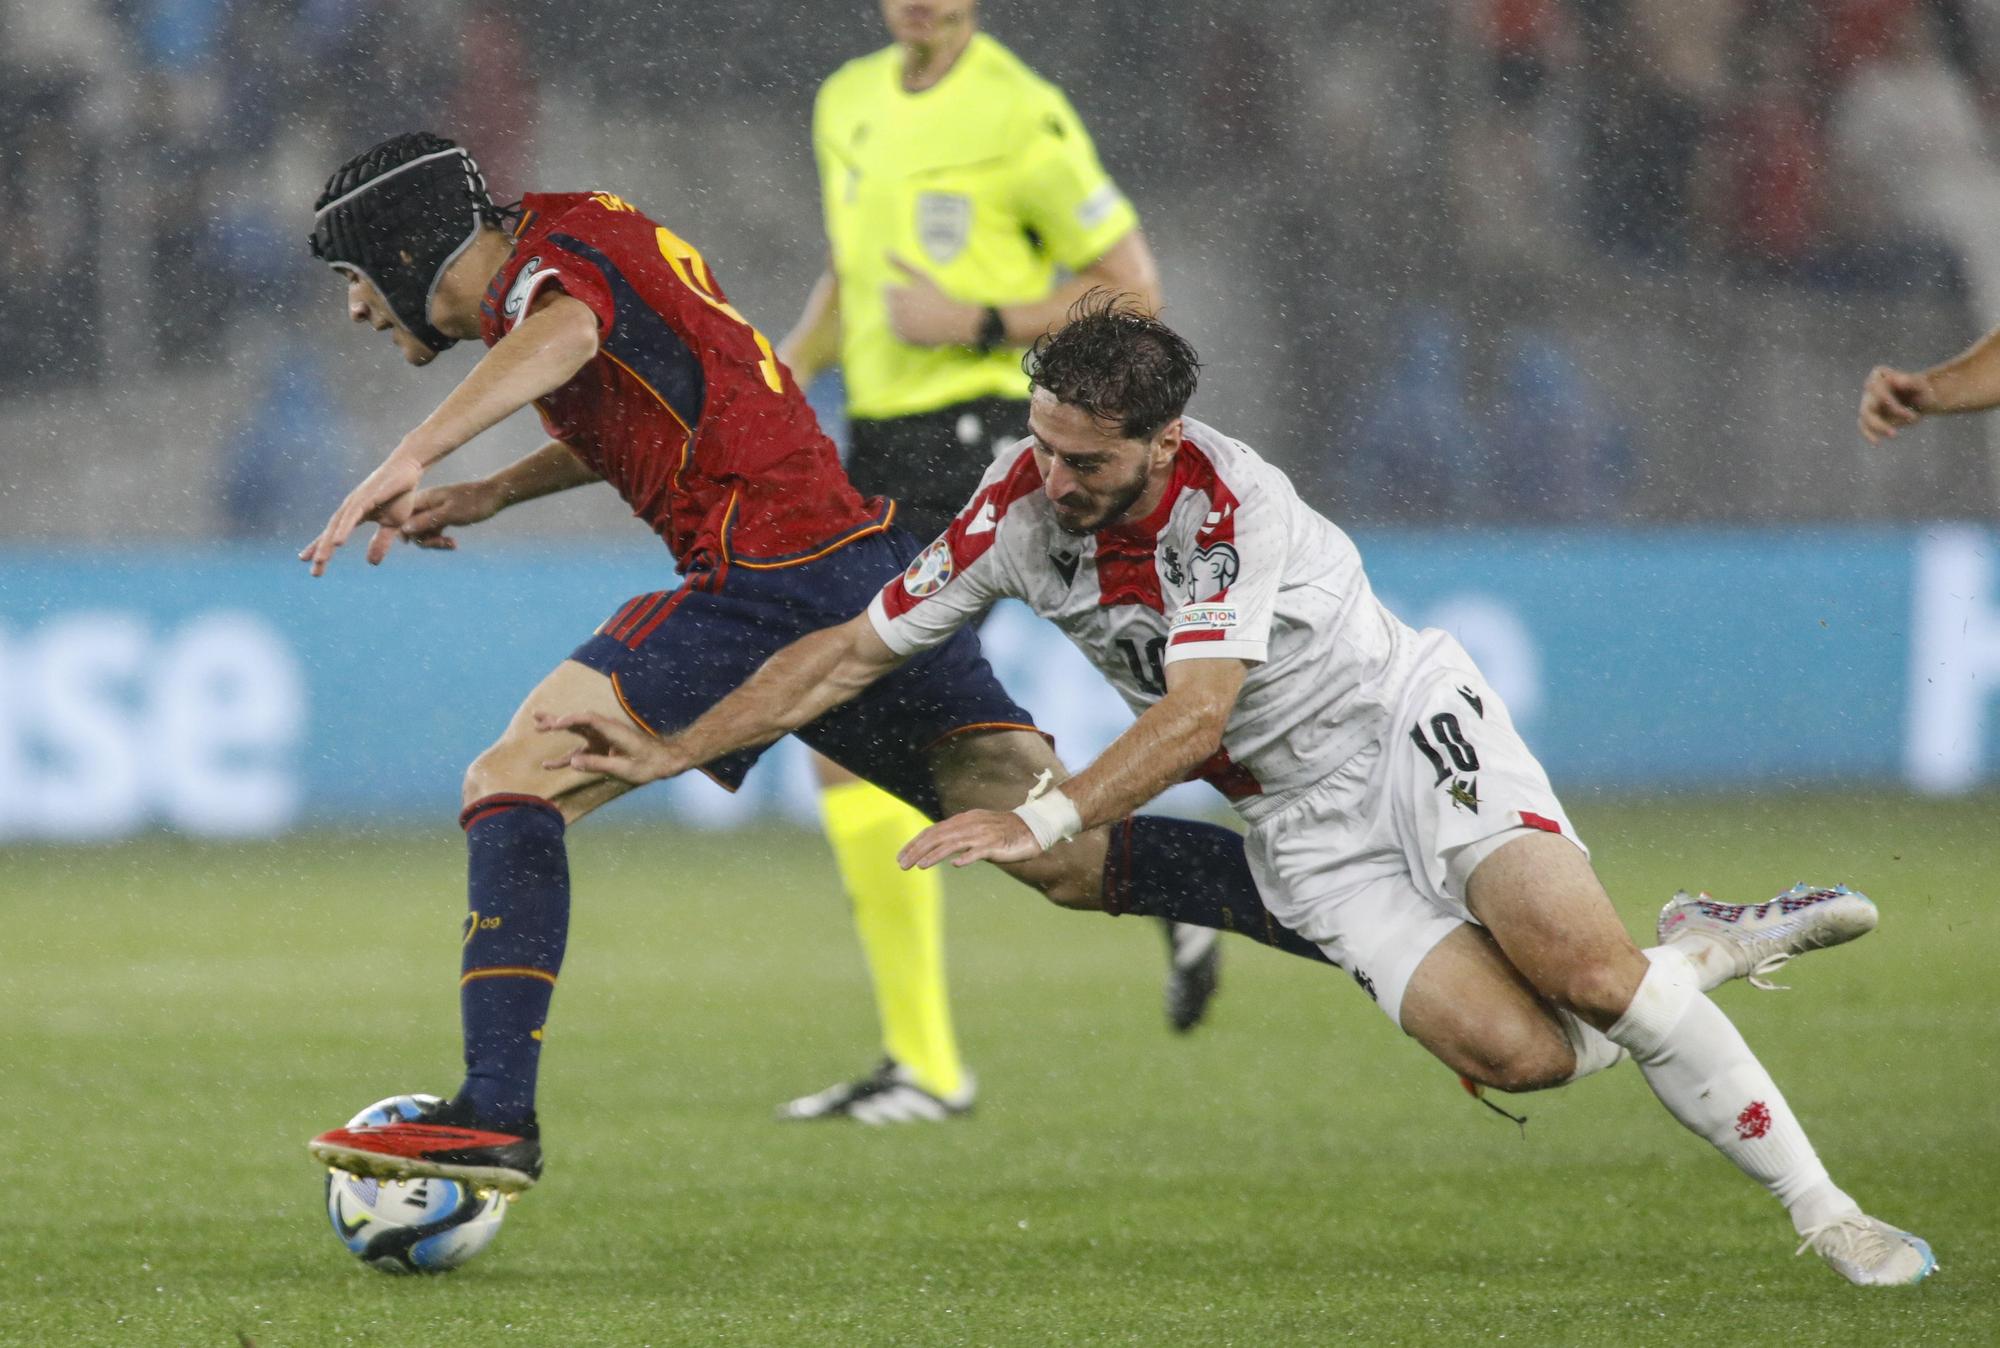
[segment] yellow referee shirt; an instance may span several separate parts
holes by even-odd
[[[1095,262],[1138,224],[1136,212],[1102,168],[1091,140],[1066,97],[992,37],[977,32],[950,71],[927,91],[908,93],[901,85],[902,53],[894,46],[847,63],[822,84],[812,127],[833,266],[840,288],[841,354],[851,417],[878,419],[923,413],[983,396],[1027,396],[1017,351],[905,345],[891,333],[882,290],[901,280],[888,261],[891,254],[930,274],[947,295],[982,307],[1038,301],[1051,290],[1058,265],[1075,272]]]

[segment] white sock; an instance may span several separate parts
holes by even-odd
[[[1557,1010],[1556,1016],[1573,1051],[1576,1067],[1566,1082],[1573,1082],[1611,1067],[1624,1060],[1627,1054],[1625,1049],[1608,1038],[1605,1034],[1566,1011]]]
[[[1651,965],[1624,1016],[1606,1032],[1607,1038],[1628,1050],[1662,1104],[1686,1127],[1703,1137],[1784,1204],[1802,1231],[1854,1207],[1851,1199],[1834,1187],[1791,1108],[1726,1015],[1700,991],[1697,972],[1682,952],[1669,946],[1644,951]]]
[[[1701,992],[1708,993],[1732,979],[1734,963],[1723,943],[1711,937],[1699,933],[1680,936],[1670,944],[1686,958],[1695,971],[1698,986]]]

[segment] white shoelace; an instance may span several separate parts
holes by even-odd
[[[1754,965],[1747,977],[1748,986],[1765,991],[1778,991],[1791,990],[1791,986],[1772,982],[1767,976],[1791,961],[1794,956],[1793,952],[1779,952],[1765,958]]]
[[[1795,1258],[1810,1250],[1828,1257],[1837,1257],[1862,1268],[1873,1268],[1887,1261],[1901,1244],[1885,1234],[1881,1226],[1856,1211],[1801,1231],[1802,1242],[1795,1252]]]

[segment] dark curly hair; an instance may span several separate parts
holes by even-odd
[[[1181,414],[1196,390],[1200,363],[1191,344],[1143,308],[1134,297],[1094,287],[1071,306],[1065,326],[1036,340],[1023,357],[1023,367],[1033,384],[1106,425],[1116,425],[1125,439],[1148,439]]]

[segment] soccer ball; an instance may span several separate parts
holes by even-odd
[[[325,1190],[328,1216],[337,1239],[362,1262],[386,1273],[443,1273],[466,1263],[488,1246],[497,1234],[507,1210],[507,1197],[493,1190],[479,1190],[447,1179],[380,1180],[329,1168]],[[375,1103],[350,1120],[347,1127],[378,1125],[418,1117],[423,1107],[438,1103],[438,1096],[400,1095]]]

